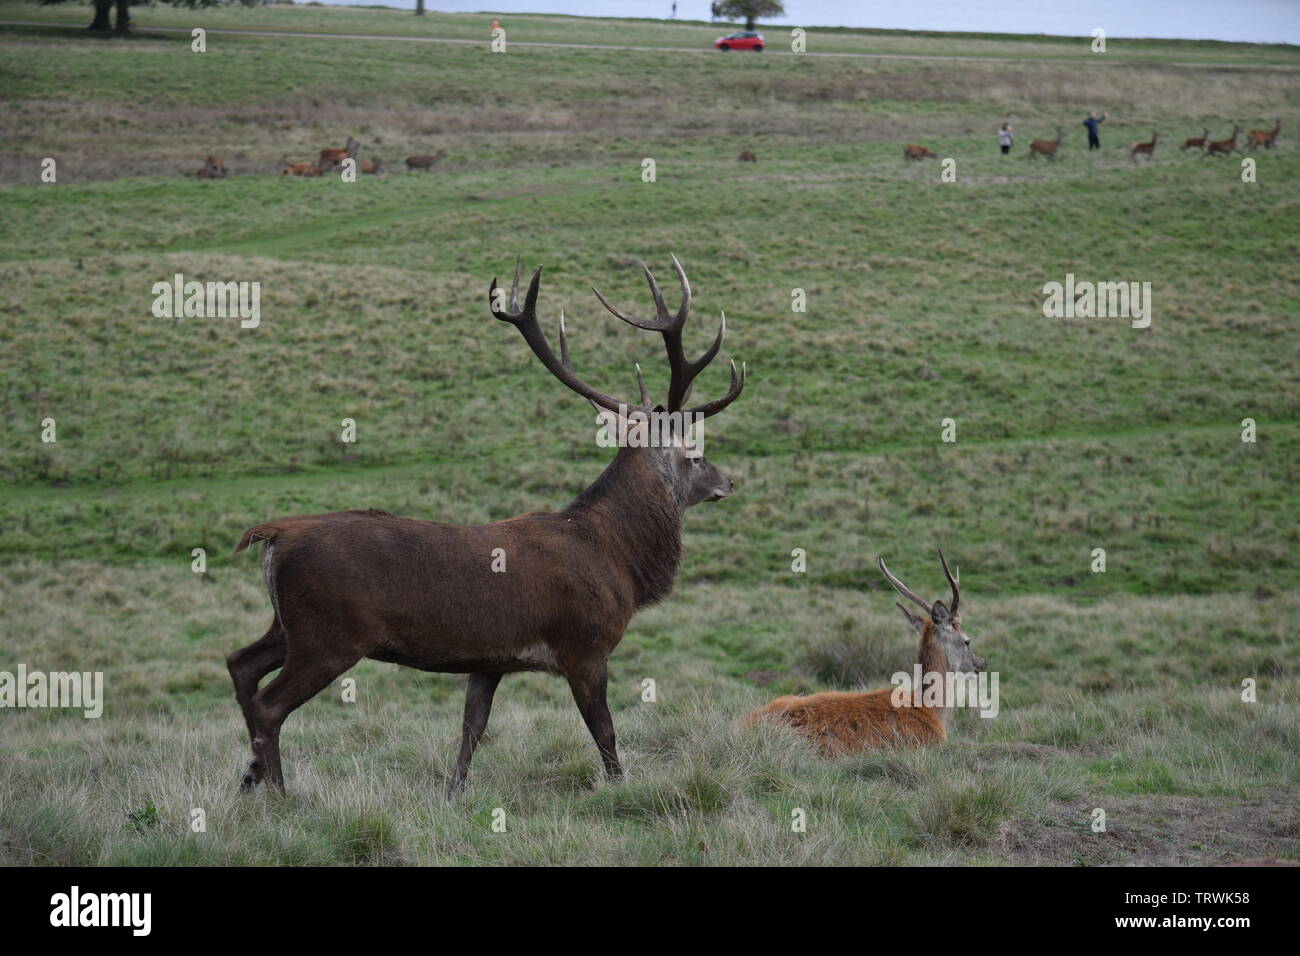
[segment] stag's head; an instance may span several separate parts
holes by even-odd
[[[889,571],[882,557],[878,559],[879,568],[890,584],[903,596],[925,611],[925,617],[917,616],[901,603],[897,605],[924,642],[928,640],[946,657],[948,671],[958,673],[984,672],[988,663],[970,650],[971,636],[963,630],[959,614],[959,577],[950,570],[940,548],[938,554],[951,590],[951,605],[946,605],[939,599],[929,605]]]
[[[725,313],[712,345],[693,362],[685,356],[681,333],[689,317],[692,289],[682,267],[674,255],[672,262],[681,286],[682,300],[677,312],[670,312],[652,272],[642,264],[656,309],[655,318],[641,319],[619,309],[593,287],[596,297],[611,314],[633,326],[663,335],[671,379],[665,404],[651,403],[640,366],[635,366],[640,401],[632,402],[612,397],[583,382],[573,372],[562,311],[559,323],[560,356],[556,358],[535,316],[542,267],[534,272],[521,308],[518,297],[520,272],[518,260],[508,299],[494,278],[489,292],[492,315],[515,326],[544,366],[562,383],[588,400],[601,415],[610,434],[625,436],[618,454],[644,460],[652,474],[662,481],[680,510],[703,501],[715,501],[732,494],[733,481],[702,456],[693,437],[692,428],[728,406],[743,390],[747,370],[731,361],[731,384],[723,398],[693,406],[687,406],[695,377],[717,356],[725,337]]]

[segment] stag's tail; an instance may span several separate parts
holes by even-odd
[[[272,523],[266,523],[253,526],[246,530],[232,553],[232,556],[240,553],[256,540],[264,540],[272,543],[281,529]]]

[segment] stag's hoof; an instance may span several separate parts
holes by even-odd
[[[262,780],[262,768],[259,761],[253,759],[241,782],[240,788],[241,792],[248,792],[254,789]]]

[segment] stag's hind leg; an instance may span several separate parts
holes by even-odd
[[[481,674],[469,674],[464,711],[462,741],[454,774],[448,789],[448,796],[454,796],[462,790],[471,759],[488,721],[496,689],[501,679],[501,674]]]
[[[255,642],[230,654],[227,659],[227,665],[234,685],[235,695],[245,719],[251,744],[256,745],[257,731],[253,713],[252,700],[258,689],[258,684],[265,675],[283,665],[287,651],[284,632],[276,618],[262,638]],[[249,790],[261,779],[264,769],[254,752],[254,757],[242,781],[241,789]]]
[[[565,674],[579,710],[599,750],[607,776],[612,780],[622,777],[622,769],[617,755],[615,732],[607,701],[607,670],[605,661]]]
[[[321,655],[310,658],[290,652],[280,673],[254,696],[251,705],[256,733],[253,743],[254,764],[259,766],[266,782],[275,789],[283,790],[284,786],[279,747],[280,730],[287,717],[357,663],[364,655],[360,653]]]

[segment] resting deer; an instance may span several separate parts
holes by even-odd
[[[405,162],[408,172],[417,169],[422,169],[428,172],[433,165],[440,161],[445,155],[445,150],[441,149],[434,154],[420,154],[407,157]]]
[[[286,157],[282,157],[277,164],[277,168],[281,175],[300,176],[313,175],[311,171],[315,169],[314,175],[321,175],[319,169],[308,162],[304,162],[290,163]]]
[[[1139,155],[1145,155],[1150,159],[1154,159],[1154,151],[1156,147],[1158,138],[1157,132],[1153,132],[1153,139],[1149,142],[1138,142],[1133,145],[1131,151],[1131,159],[1136,160]]]
[[[355,157],[360,144],[349,136],[345,147],[341,149],[335,148],[321,149],[316,166],[324,172],[330,171],[335,167],[341,165],[344,159]]]
[[[774,719],[791,725],[797,732],[810,740],[824,757],[896,745],[923,745],[944,742],[954,703],[946,698],[939,707],[924,702],[921,688],[913,688],[905,706],[894,706],[894,688],[861,693],[832,692],[778,698],[749,715],[749,720]],[[970,636],[963,631],[959,615],[959,579],[950,570],[940,548],[939,557],[951,590],[951,608],[938,601],[929,606],[890,572],[882,557],[877,561],[882,574],[899,593],[922,608],[926,616],[918,617],[899,602],[898,607],[919,635],[918,660],[923,675],[943,675],[985,671],[986,661],[970,651]]]
[[[1199,150],[1204,149],[1207,140],[1209,132],[1208,128],[1204,128],[1202,137],[1196,138],[1187,138],[1179,150],[1185,150],[1189,148],[1194,148]]]
[[[1255,147],[1272,148],[1280,131],[1280,118],[1275,123],[1275,128],[1271,130],[1250,130],[1247,135],[1246,147],[1247,149]]]
[[[1216,155],[1215,156],[1227,155],[1233,152],[1236,148],[1236,140],[1241,128],[1237,125],[1234,125],[1232,134],[1230,138],[1225,140],[1208,142],[1206,146],[1204,156]]]
[[[382,170],[382,160],[377,160],[373,161],[369,160],[362,160],[358,168],[362,174],[379,174]]]
[[[210,155],[206,157],[204,166],[196,171],[193,175],[198,178],[205,179],[223,179],[226,175],[226,170],[222,162],[218,156]]]
[[[1036,155],[1041,154],[1054,160],[1058,152],[1059,146],[1063,140],[1063,130],[1058,127],[1056,140],[1043,140],[1039,139],[1033,140],[1029,143],[1028,159],[1033,159]]]
[[[746,150],[739,153],[737,158],[739,162],[747,162],[756,163],[757,159],[756,154],[751,151]]]
[[[921,145],[910,144],[903,147],[903,157],[905,161],[909,160],[918,161],[928,158],[939,159],[938,155],[926,147]]]
[[[612,720],[606,701],[607,661],[636,611],[669,595],[681,560],[681,523],[687,507],[731,495],[732,480],[687,447],[680,428],[665,442],[625,442],[600,477],[559,513],[534,512],[485,525],[456,526],[395,516],[374,510],[279,518],[246,530],[235,551],[263,541],[262,570],[275,616],[262,639],[229,655],[228,664],[254,755],[242,784],[246,790],[261,782],[283,789],[279,736],[285,718],[365,657],[426,671],[469,674],[460,749],[449,791],[459,792],[489,716],[495,690],[503,674],[542,670],[565,677],[611,779],[621,775]],[[515,326],[546,370],[612,420],[669,412],[705,418],[719,413],[740,396],[747,376],[731,362],[731,385],[722,398],[687,408],[693,381],[715,358],[725,339],[725,315],[712,344],[696,361],[686,358],[682,338],[692,299],[688,279],[676,257],[672,259],[683,294],[678,312],[670,314],[655,279],[643,265],[657,314],[642,319],[621,311],[594,289],[599,302],[620,320],[663,336],[670,372],[666,405],[652,408],[638,367],[639,403],[624,402],[600,391],[575,376],[561,314],[558,358],[536,318],[541,268],[536,269],[520,308],[518,262],[506,309],[494,278],[488,295],[492,316]],[[259,690],[259,680],[278,667],[281,673]]]

